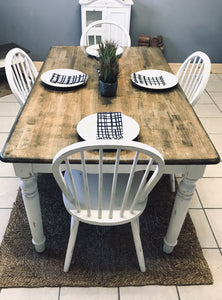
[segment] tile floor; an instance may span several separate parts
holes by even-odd
[[[190,209],[190,213],[196,228],[199,239],[205,256],[208,262],[214,278],[214,284],[209,286],[155,286],[112,288],[40,288],[26,289],[22,288],[14,289],[2,289],[0,293],[0,300],[23,300],[32,298],[32,300],[67,300],[71,299],[121,300],[153,300],[151,299],[160,300],[211,300],[222,300],[222,163],[207,167],[203,178],[197,184],[196,191]],[[197,105],[195,106],[195,110],[205,128],[219,153],[222,155],[222,74],[211,74],[210,80],[204,93]],[[13,202],[15,200],[19,184],[19,180],[14,175],[13,169],[11,165],[0,162],[0,241],[2,240],[4,232],[8,222]],[[0,98],[0,148],[2,148],[16,115],[19,110],[19,106],[16,102],[13,95],[11,95]]]

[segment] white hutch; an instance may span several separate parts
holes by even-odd
[[[79,4],[81,5],[81,13],[82,33],[88,25],[92,22],[99,20],[111,20],[117,22],[125,28],[127,32],[129,32],[130,26],[131,7],[133,4],[133,0],[79,0]]]

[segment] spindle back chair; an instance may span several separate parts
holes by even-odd
[[[63,200],[66,208],[72,217],[71,220],[71,231],[65,259],[64,272],[69,270],[76,238],[78,227],[80,221],[88,224],[106,226],[114,226],[127,223],[131,224],[140,270],[145,272],[145,265],[142,247],[139,230],[139,217],[145,209],[148,195],[161,177],[164,170],[164,161],[160,153],[150,146],[134,141],[128,141],[98,140],[93,142],[81,142],[68,146],[57,153],[52,164],[52,170],[55,178],[59,186],[63,193]],[[89,153],[99,156],[97,164],[92,164],[92,159],[85,159]],[[123,157],[126,152],[132,152],[132,160],[124,163]],[[112,151],[113,158],[113,162],[106,161],[106,151]],[[77,169],[76,160],[81,160],[78,171]],[[140,163],[142,158],[142,166]]]
[[[211,63],[209,58],[204,52],[197,51],[190,55],[184,62],[179,69],[177,73],[177,77],[180,84],[187,98],[192,106],[196,104],[203,92],[205,88],[209,78],[211,69]]]
[[[204,52],[198,51],[190,55],[184,62],[179,69],[176,75],[181,86],[189,102],[193,107],[197,103],[203,92],[207,84],[210,75],[211,67],[211,63],[209,58]],[[171,191],[174,192],[176,188],[175,183],[175,174],[170,174],[171,187]]]
[[[87,46],[95,44],[98,44],[107,40],[113,41],[119,45],[117,46],[125,46],[130,47],[131,45],[131,39],[128,32],[127,32],[125,28],[116,22],[107,20],[101,20],[90,23],[84,31],[81,36],[80,42],[80,46]]]
[[[31,90],[38,75],[36,68],[31,59],[23,50],[18,48],[14,48],[7,53],[5,61],[5,67],[6,75],[9,85],[19,104],[23,106]]]

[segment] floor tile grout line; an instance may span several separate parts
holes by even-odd
[[[178,300],[181,300],[179,289],[179,286],[176,285],[176,287],[175,285],[177,293],[178,297]]]
[[[11,118],[15,118],[15,120],[17,116],[11,115],[0,115],[0,118],[4,117],[9,118],[10,117]]]
[[[0,177],[0,180],[9,179],[18,179],[18,177],[14,177],[16,176],[12,177],[14,176],[9,176],[5,177]],[[19,188],[19,184],[18,182],[18,186]]]
[[[203,209],[203,211],[207,221],[210,228],[211,232],[212,233],[217,246],[217,248],[220,252],[220,247],[219,243],[217,239],[214,231],[211,224],[206,212],[206,209]]]
[[[212,234],[216,243],[217,247],[217,248],[220,252],[220,249],[219,244],[216,238],[215,234],[211,225],[208,217],[205,210],[203,203],[202,204],[201,198],[199,194],[197,189],[196,188],[196,193],[198,198],[204,214],[207,221]]]
[[[208,135],[210,134],[213,135],[211,134],[216,135],[221,135],[222,133],[208,133]]]
[[[210,228],[216,242],[218,248],[220,251],[220,246],[218,241],[217,240],[216,236],[210,222],[209,218],[208,218],[206,210],[210,208],[205,208],[207,209],[204,208],[203,210],[206,218],[208,222]]]
[[[8,175],[6,176],[0,176],[0,179],[3,179],[14,178],[18,179],[18,177],[14,175],[10,175],[12,176]]]
[[[216,210],[220,209],[219,210],[221,209],[222,211],[222,207],[208,207],[210,208],[206,207],[201,208],[203,207],[190,207],[189,210],[198,210],[209,209],[214,210],[212,209]]]
[[[216,247],[201,247],[202,250],[219,250],[218,247],[214,246]]]
[[[19,178],[17,176],[13,175],[8,175],[4,176],[0,176],[0,179],[4,179],[5,177],[5,179],[10,178]]]
[[[222,179],[222,176],[216,176],[214,177],[208,176],[200,178],[203,179]],[[218,164],[220,164],[219,162]],[[209,165],[208,164],[208,166],[209,166]],[[215,166],[216,166],[216,165],[215,164]]]
[[[0,210],[12,210],[14,208],[12,207],[0,207]]]
[[[202,117],[198,116],[199,119],[221,119],[222,117],[213,117],[215,116],[209,117]],[[206,130],[206,129],[205,128],[205,130]],[[222,133],[222,132],[221,131],[221,133]]]
[[[214,103],[214,105],[218,108],[216,109],[220,109],[219,110],[222,114],[222,110],[218,105],[213,98],[209,93],[207,90],[206,92],[211,99]]]
[[[59,287],[58,298],[58,300],[60,300],[61,294],[61,287]]]
[[[1,131],[0,134],[9,134],[10,132],[5,131]]]
[[[218,210],[222,209],[222,207],[204,207],[202,208],[206,210],[209,209],[214,210]]]
[[[219,78],[220,81],[222,81],[222,78],[219,76],[217,75],[222,73],[215,73],[217,78]]]

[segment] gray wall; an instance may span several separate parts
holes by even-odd
[[[130,33],[133,46],[137,45],[138,38],[140,34],[145,34],[153,36],[159,34],[163,35],[165,47],[164,54],[169,62],[182,62],[192,51],[201,50],[206,52],[214,63],[222,63],[222,37],[221,33],[222,25],[222,0],[134,0],[134,4],[132,8]],[[30,56],[35,60],[44,60],[49,50],[52,45],[78,45],[81,33],[81,21],[80,6],[77,0],[0,0],[0,44],[14,42],[31,50]]]
[[[14,42],[32,51],[30,55],[34,60],[44,60],[46,57],[49,50],[52,45],[78,45],[80,40],[81,28],[81,15],[80,6],[77,0],[0,0],[0,44],[10,42]]]
[[[207,53],[213,62],[222,63],[222,36],[221,32],[222,28],[222,0],[135,0],[135,4],[132,11],[132,20],[131,33],[132,41],[135,45],[139,34],[148,34],[152,36],[159,34],[163,35],[165,47],[165,56],[169,62],[181,62],[191,53],[197,50],[200,50]]]

